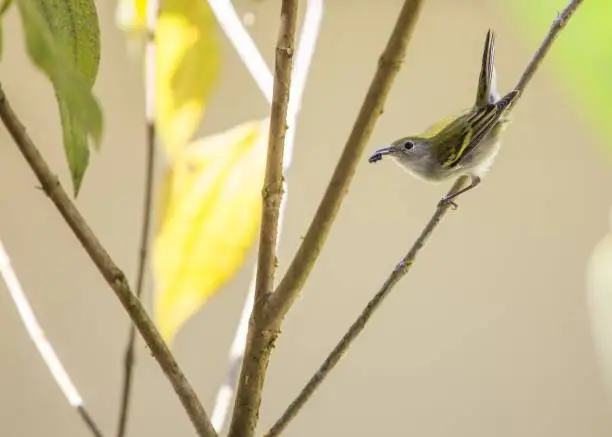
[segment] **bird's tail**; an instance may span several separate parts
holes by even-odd
[[[496,75],[494,62],[495,48],[495,35],[493,31],[489,30],[486,36],[482,59],[482,63],[481,68],[478,85],[475,105],[478,107],[482,107],[494,103],[501,98],[497,90]]]

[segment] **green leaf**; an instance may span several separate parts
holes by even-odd
[[[610,103],[612,99],[612,28],[612,2],[608,0],[588,0],[580,7],[560,35],[544,62],[551,65],[553,75],[569,94],[572,101],[599,134],[608,140],[612,139],[612,107]],[[567,5],[567,0],[515,0],[502,3],[504,8],[508,8],[515,16],[521,36],[526,35],[529,44],[535,46],[540,43],[557,13]]]
[[[100,55],[100,40],[97,14],[93,0],[16,0],[20,12],[25,35],[27,51],[34,64],[44,72],[53,84],[59,108],[63,132],[64,147],[73,183],[74,195],[78,194],[89,160],[88,138],[92,138],[98,149],[102,133],[102,114],[100,106],[91,91],[97,75]]]

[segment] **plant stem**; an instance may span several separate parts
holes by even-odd
[[[267,326],[263,317],[267,298],[273,289],[276,266],[276,244],[278,236],[279,213],[283,192],[283,160],[287,122],[287,111],[289,100],[297,18],[298,0],[283,0],[281,6],[280,28],[276,47],[275,68],[265,179],[262,194],[263,204],[256,277],[254,304],[249,326],[245,355],[237,388],[233,414],[229,432],[229,437],[250,437],[254,435],[258,420],[262,391],[270,356],[278,331]]]
[[[44,191],[56,207],[106,281],[113,290],[145,341],[151,352],[173,387],[200,437],[217,437],[213,427],[197,396],[139,299],[132,291],[124,273],[111,258],[49,167],[9,104],[8,100],[0,84],[0,117],[17,146],[35,174]]]
[[[345,334],[298,395],[264,437],[271,437],[278,436],[298,413],[305,404],[339,361],[352,343],[363,330],[369,320],[402,277],[409,271],[420,250],[424,245],[448,210],[450,205],[442,205],[437,208],[434,214],[408,253],[395,268],[383,285]],[[465,178],[459,178],[450,190],[449,194],[459,191],[465,182]]]
[[[143,289],[151,220],[155,161],[155,146],[156,138],[155,115],[155,81],[156,59],[155,32],[159,10],[159,2],[155,0],[147,0],[147,35],[145,79],[145,102],[146,136],[145,180],[142,223],[139,247],[135,288],[136,296],[140,299],[142,295]],[[124,373],[122,385],[120,410],[117,431],[117,437],[125,437],[129,411],[135,360],[136,332],[134,324],[130,324],[126,349],[124,356]]]
[[[557,15],[543,41],[526,68],[515,88],[521,92],[521,94],[534,75],[546,55],[562,29],[564,28],[573,14],[581,4],[583,0],[571,0],[564,10]]]
[[[27,333],[34,344],[49,371],[70,405],[75,408],[94,437],[103,437],[102,433],[91,415],[86,408],[82,398],[47,337],[38,322],[11,262],[10,258],[1,240],[0,241],[0,273],[13,300],[20,318],[23,323]]]
[[[298,250],[285,275],[269,300],[267,315],[277,323],[284,317],[295,300],[313,268],[324,244],[354,175],[357,165],[370,138],[396,76],[405,57],[406,50],[424,0],[405,0],[387,45],[379,60],[378,68],[374,77],[327,189],[307,232]]]
[[[433,215],[409,251],[392,272],[377,293],[369,302],[362,312],[298,395],[281,416],[265,435],[265,437],[273,437],[279,435],[298,413],[346,352],[352,343],[363,330],[372,316],[402,277],[406,275],[416,259],[419,252],[436,228],[448,210],[448,206],[438,206]],[[522,92],[535,73],[559,33],[565,26],[583,0],[572,0],[566,8],[555,19],[544,40],[528,65],[515,88]],[[459,177],[446,195],[451,195],[460,190],[467,181],[466,176]]]

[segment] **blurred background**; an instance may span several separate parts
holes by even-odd
[[[590,0],[579,11],[521,98],[494,169],[480,187],[462,198],[459,210],[451,211],[421,254],[411,273],[403,280],[323,386],[286,431],[286,435],[495,436],[610,436],[612,421],[604,377],[594,345],[587,302],[586,271],[594,247],[610,229],[612,166],[609,153],[610,128],[587,98],[606,97],[594,81],[612,73],[594,62],[605,57],[579,45],[584,32],[601,41],[600,29],[587,25],[588,17],[612,17],[595,11]],[[416,238],[448,185],[430,186],[409,177],[389,161],[370,166],[364,157],[324,250],[298,302],[287,317],[269,369],[261,415],[261,431],[270,426],[319,365]],[[0,130],[0,234],[39,320],[96,419],[108,436],[114,434],[128,317],[38,184],[4,128]],[[508,91],[518,79],[564,1],[428,0],[424,7],[408,52],[366,153],[400,136],[421,131],[437,118],[473,103],[483,41],[488,27],[497,32],[497,68],[500,91]],[[280,276],[287,266],[309,224],[339,156],[401,6],[401,0],[328,0],[298,127],[293,165],[289,174],[290,196],[280,250]],[[144,135],[142,64],[131,59],[115,21],[115,2],[98,2],[103,57],[95,89],[106,116],[102,151],[95,153],[76,203],[114,259],[131,278],[135,271],[142,210]],[[0,429],[6,437],[46,435],[82,436],[88,433],[55,384],[27,336],[3,283],[0,287]],[[178,334],[173,350],[209,412],[226,370],[226,357],[251,276],[253,252],[235,277]],[[51,86],[31,65],[25,54],[19,17],[13,9],[4,19],[4,51],[0,71],[2,86],[40,150],[67,187],[70,181],[63,154],[57,106]],[[196,435],[163,374],[140,340],[129,436]],[[268,106],[231,45],[222,36],[222,70],[199,134],[211,134],[268,114]],[[256,21],[248,28],[269,65],[273,64],[280,0],[233,2],[240,13],[253,13]],[[597,76],[581,80],[575,66],[589,65]],[[150,307],[150,279],[144,301]],[[570,59],[562,51],[575,49]],[[158,163],[158,177],[166,164]]]

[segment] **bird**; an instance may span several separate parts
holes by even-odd
[[[489,28],[486,36],[475,102],[472,107],[465,109],[458,114],[447,117],[430,126],[425,132],[419,135],[403,137],[394,141],[389,145],[378,149],[367,159],[371,164],[388,157],[406,171],[420,179],[428,182],[439,183],[454,177],[464,175],[469,177],[470,184],[453,194],[448,194],[440,200],[439,205],[457,207],[455,201],[458,196],[478,186],[490,168],[501,146],[502,135],[510,121],[508,117],[509,111],[520,95],[520,90],[514,89],[502,97],[498,93],[494,61],[495,51],[495,32]]]

